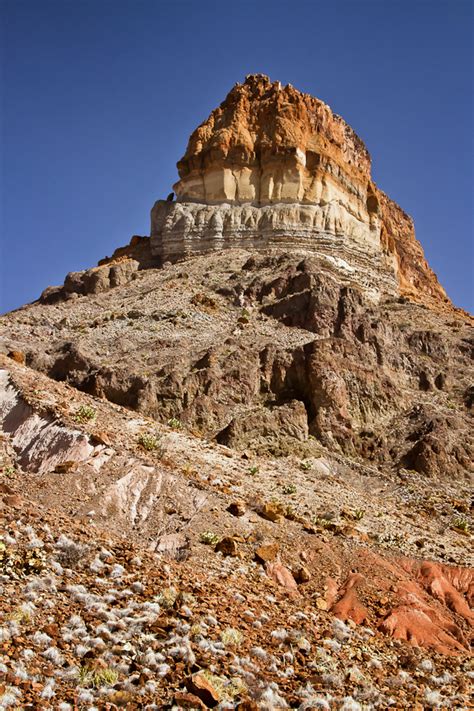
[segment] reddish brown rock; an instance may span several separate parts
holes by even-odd
[[[279,561],[267,562],[265,565],[266,574],[275,581],[279,585],[286,589],[290,596],[294,596],[299,594],[298,587],[296,582],[290,570],[284,566]]]
[[[16,350],[12,350],[8,352],[8,357],[20,364],[25,364],[26,360],[26,357],[24,352],[22,351]]]
[[[237,541],[232,537],[225,537],[218,542],[215,548],[216,552],[221,552],[225,556],[238,557],[240,554]]]
[[[180,709],[188,709],[194,711],[198,711],[207,709],[209,707],[196,695],[191,693],[181,692],[177,692],[174,697],[175,704],[177,704]]]
[[[331,612],[342,620],[346,620],[350,619],[357,624],[361,624],[368,616],[368,612],[364,605],[360,602],[357,592],[357,588],[365,578],[361,574],[350,574],[339,592],[339,599],[331,608]]]
[[[220,697],[217,691],[209,680],[202,673],[198,672],[189,679],[187,683],[187,687],[190,692],[195,695],[208,707],[213,708],[219,703]]]
[[[311,578],[311,574],[309,570],[306,566],[298,566],[293,572],[294,577],[297,584],[303,584],[308,582]]]
[[[277,502],[266,502],[261,508],[259,512],[262,517],[270,521],[277,523],[281,522],[284,516],[285,512],[283,505]]]
[[[269,562],[275,560],[278,555],[279,551],[279,545],[276,543],[268,543],[260,546],[255,550],[255,555],[257,559],[262,563]]]
[[[245,502],[241,501],[235,501],[237,502],[232,502],[229,506],[227,510],[233,515],[235,516],[240,517],[244,515],[246,511],[246,507]]]

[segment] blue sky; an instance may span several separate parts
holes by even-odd
[[[1,310],[6,311],[38,297],[44,286],[61,283],[67,272],[89,267],[137,234],[149,234],[149,211],[155,199],[165,197],[177,178],[176,163],[184,151],[190,133],[224,98],[232,84],[257,71],[319,97],[344,117],[364,140],[372,156],[375,182],[414,217],[417,233],[429,261],[455,304],[473,310],[472,107],[472,3],[468,0],[336,0],[225,2],[173,0],[4,0],[0,2],[2,35],[1,88],[2,109],[1,194]]]

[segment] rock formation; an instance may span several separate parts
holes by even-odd
[[[175,260],[181,257],[227,247],[264,248],[272,245],[309,249],[337,264],[345,278],[366,288],[377,298],[383,293],[399,292],[417,299],[446,301],[446,295],[424,258],[422,248],[415,238],[412,220],[372,182],[370,156],[363,142],[348,125],[323,102],[288,85],[284,87],[263,75],[249,75],[243,84],[235,85],[222,104],[192,134],[184,157],[178,163],[179,181],[174,187],[178,202],[158,201],[152,209],[151,244],[153,253],[164,260]]]
[[[0,708],[241,709],[382,709],[467,708],[474,593],[471,486],[474,446],[472,408],[474,403],[472,318],[451,306],[425,261],[409,217],[371,182],[369,153],[351,129],[322,102],[255,75],[233,89],[225,101],[191,137],[174,194],[154,205],[151,237],[137,237],[93,268],[67,274],[63,286],[46,288],[38,301],[1,317],[0,358],[0,636]]]

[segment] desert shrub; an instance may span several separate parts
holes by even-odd
[[[147,433],[143,432],[138,437],[138,444],[145,450],[149,452],[154,452],[163,453],[163,448],[158,435],[151,433]]]
[[[57,561],[63,566],[69,568],[75,568],[79,563],[88,553],[88,547],[79,543],[77,543],[62,534],[59,538],[55,545],[57,553],[56,554]]]
[[[89,406],[85,405],[81,405],[75,413],[73,418],[76,423],[80,424],[84,424],[91,421],[95,419],[96,415],[96,410]]]
[[[208,545],[216,545],[220,540],[220,536],[215,533],[211,531],[205,531],[200,534],[200,541],[205,544]]]

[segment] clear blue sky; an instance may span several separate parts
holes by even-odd
[[[472,3],[468,0],[307,0],[199,1],[172,0],[0,0],[2,32],[2,129],[1,310],[9,310],[38,297],[44,286],[61,283],[67,272],[89,267],[137,234],[149,234],[149,211],[155,199],[166,196],[177,177],[175,164],[183,153],[190,133],[247,73],[261,72],[321,98],[344,117],[364,140],[372,156],[375,181],[412,216],[429,261],[456,305],[472,309],[473,229]]]

